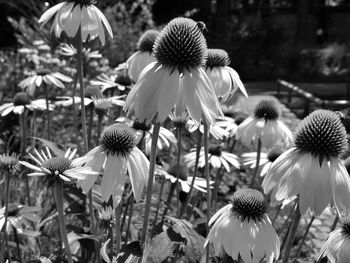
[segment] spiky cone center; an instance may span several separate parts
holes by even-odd
[[[261,100],[256,106],[254,110],[254,114],[256,118],[263,118],[267,121],[272,121],[277,120],[280,116],[280,110],[276,103],[274,101],[268,100]]]
[[[45,76],[46,75],[51,74],[51,70],[47,68],[43,68],[39,69],[36,71],[37,75],[41,76]]]
[[[229,65],[230,64],[230,60],[228,54],[225,50],[219,49],[208,49],[207,56],[206,64],[206,68],[208,68],[212,69],[216,67],[224,67]]]
[[[94,99],[94,101],[95,111],[98,116],[102,116],[106,114],[109,108],[111,108],[113,105],[111,101],[111,100],[105,98],[101,99],[97,98],[98,99]]]
[[[100,87],[96,86],[87,86],[85,90],[85,97],[87,98],[91,98],[91,99],[95,97],[96,98],[100,98],[102,97],[102,93]]]
[[[145,132],[150,130],[151,128],[151,124],[148,125],[144,122],[140,122],[136,120],[136,121],[133,122],[132,128],[136,130],[144,131]]]
[[[182,164],[181,163],[178,170],[176,163],[170,167],[168,172],[175,177],[177,177],[177,172],[179,169],[179,179],[186,181],[188,177],[189,171],[188,172],[188,167]]]
[[[115,84],[116,83],[123,86],[128,86],[132,85],[132,80],[128,75],[121,74],[117,75],[117,76],[115,80]]]
[[[350,238],[350,217],[348,216],[345,217],[340,220],[341,230],[344,235],[348,238]]]
[[[157,37],[160,35],[160,32],[156,30],[147,30],[140,38],[137,44],[137,50],[141,51],[142,52],[147,52],[151,54],[153,50],[153,46]]]
[[[302,120],[296,129],[295,136],[295,145],[297,149],[304,153],[310,153],[314,156],[320,158],[321,162],[323,158],[338,157],[346,150],[348,145],[347,140],[346,132],[344,127],[336,113],[328,110],[316,110]]]
[[[233,195],[231,199],[232,208],[232,212],[242,221],[248,220],[248,221],[252,220],[256,222],[261,220],[264,215],[267,211],[268,206],[265,198],[263,194],[257,190],[251,189],[241,189],[236,191]]]
[[[72,2],[76,4],[80,4],[81,6],[86,5],[84,6],[91,5],[92,5],[96,3],[96,0],[68,0],[68,2]]]
[[[110,207],[105,207],[104,209],[103,207],[99,213],[99,224],[101,229],[106,231],[114,227],[115,223],[115,221],[113,217],[113,209]]]
[[[42,164],[42,166],[51,172],[51,174],[56,176],[60,174],[64,174],[62,173],[69,169],[70,169],[72,163],[70,159],[63,157],[54,157],[49,159]]]
[[[220,157],[222,153],[222,147],[219,145],[212,145],[211,147],[210,145],[208,151],[210,155],[220,156],[218,157]]]
[[[159,37],[157,38],[153,47],[153,52],[159,63],[173,70],[177,70],[181,74],[186,70],[191,71],[191,69],[200,67],[205,65],[206,54],[207,50],[207,44],[201,29],[196,22],[188,18],[175,18],[169,22],[165,28],[161,32]]]
[[[1,154],[0,157],[0,167],[2,167],[9,170],[9,171],[13,170],[17,170],[19,167],[19,161],[16,155],[14,154],[8,155],[10,154]]]
[[[31,100],[32,101],[28,93],[24,92],[20,92],[16,94],[13,99],[13,104],[16,106],[22,106],[31,104]]]
[[[20,207],[16,204],[12,203],[8,205],[8,217],[14,217],[18,216],[20,209]]]
[[[135,138],[135,133],[128,125],[118,123],[107,127],[103,132],[99,140],[101,146],[107,155],[114,155],[126,157],[132,150],[135,146],[136,139]]]
[[[282,150],[278,149],[272,149],[274,150],[270,150],[268,153],[267,158],[269,161],[270,162],[274,162],[283,152]]]

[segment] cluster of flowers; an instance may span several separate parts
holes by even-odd
[[[257,263],[264,258],[270,263],[280,258],[280,241],[267,214],[270,204],[274,206],[293,200],[297,205],[298,213],[303,214],[309,211],[318,216],[329,206],[334,206],[340,216],[346,215],[350,207],[350,178],[341,158],[347,147],[346,131],[338,114],[327,110],[317,110],[301,121],[294,134],[289,129],[280,119],[281,113],[275,101],[265,100],[258,103],[252,116],[240,121],[224,115],[222,106],[239,90],[247,97],[246,91],[236,71],[231,68],[228,54],[222,49],[208,49],[203,32],[203,23],[187,18],[174,18],[160,32],[151,29],[142,35],[137,46],[137,51],[123,64],[111,72],[107,72],[90,81],[90,85],[84,90],[86,97],[60,96],[54,99],[48,97],[47,86],[64,87],[64,83],[72,82],[73,78],[52,70],[50,63],[39,62],[28,78],[18,83],[23,92],[15,94],[13,101],[0,106],[0,113],[3,117],[13,113],[28,117],[28,111],[52,111],[58,106],[69,107],[80,103],[81,114],[85,115],[84,106],[94,109],[98,119],[98,141],[93,149],[91,137],[89,141],[90,152],[79,152],[80,156],[76,158],[77,149],[62,151],[54,144],[44,140],[45,149],[34,149],[28,154],[30,161],[19,161],[16,155],[1,155],[0,160],[10,174],[18,172],[17,162],[32,171],[27,176],[42,176],[44,185],[48,188],[54,187],[61,233],[68,260],[72,262],[70,245],[80,237],[73,236],[68,243],[65,226],[61,224],[63,216],[62,190],[64,185],[74,185],[85,194],[94,193],[94,197],[100,200],[99,215],[102,230],[108,229],[109,238],[105,235],[101,255],[106,262],[114,262],[112,241],[111,257],[107,255],[106,248],[113,236],[114,221],[119,221],[118,214],[126,200],[140,202],[144,197],[143,192],[147,189],[144,230],[147,234],[149,207],[151,199],[154,173],[188,194],[182,208],[177,211],[181,219],[186,210],[193,189],[208,196],[206,209],[211,217],[211,202],[217,206],[218,194],[223,173],[230,174],[233,167],[239,170],[241,161],[232,151],[237,141],[248,148],[257,145],[257,152],[242,154],[243,165],[256,169],[250,188],[242,188],[233,193],[230,203],[217,211],[208,221],[208,230],[205,248],[213,245],[216,257],[228,255],[234,259]],[[61,3],[47,10],[38,21],[43,25],[53,20],[51,30],[57,38],[65,36],[75,44],[60,46],[60,55],[78,57],[81,52],[86,60],[102,58],[99,53],[88,49],[82,50],[78,45],[98,38],[104,46],[106,32],[113,37],[109,23],[99,9],[90,1],[75,0]],[[38,222],[38,208],[16,204],[10,204],[7,189],[6,206],[0,210],[0,228],[9,234],[13,228],[17,233],[38,236],[39,232],[31,229],[27,221]],[[333,231],[321,251],[320,257],[326,254],[332,262],[347,262],[349,258],[346,248],[349,241],[349,220],[342,219],[342,229]],[[190,139],[191,133],[197,130],[199,141],[204,133],[204,148],[198,144],[181,157],[181,149],[184,145],[181,135],[183,128]],[[198,168],[210,168],[215,182],[195,175]],[[261,166],[262,187],[264,194],[255,189],[255,176]],[[95,213],[92,201],[90,213],[90,231],[97,237],[93,223]],[[43,86],[45,90],[45,99],[33,99],[37,88]],[[23,117],[22,128],[22,143],[26,143],[26,121]],[[177,146],[177,164],[172,165],[172,146]],[[118,118],[113,118],[109,111],[118,108]],[[155,158],[157,151],[164,153],[164,149],[171,153],[167,156],[162,154]],[[192,177],[188,176],[187,167],[195,171]],[[101,124],[108,121],[108,125],[102,131]],[[51,134],[48,115],[48,139]],[[157,223],[158,206],[153,225]],[[211,139],[209,147],[207,129]],[[113,95],[106,97],[107,90]],[[177,137],[172,131],[177,130]],[[119,95],[114,96],[115,89]],[[91,110],[91,121],[94,116]],[[117,216],[112,215],[115,209]]]

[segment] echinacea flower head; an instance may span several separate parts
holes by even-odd
[[[238,89],[248,98],[248,95],[242,82],[237,72],[233,68],[229,67],[230,61],[228,54],[225,50],[219,49],[208,49],[206,64],[206,72],[213,85],[216,95],[224,101],[226,101],[235,94]]]
[[[100,211],[98,212],[99,224],[100,228],[104,231],[109,231],[109,229],[113,227],[115,224],[114,211],[113,207],[109,206],[105,206],[107,207],[101,207]]]
[[[324,244],[321,249],[317,260],[319,261],[321,257],[327,256],[328,260],[332,263],[345,263],[350,262],[350,252],[349,248],[350,244],[350,217],[348,216],[341,219],[340,222],[341,227],[335,230],[330,233],[327,240]]]
[[[77,52],[76,48],[72,45],[65,43],[63,43],[60,47],[60,54],[63,56],[71,57],[76,55],[77,53]],[[83,52],[83,58],[87,61],[89,61],[91,59],[98,59],[102,58],[102,54],[98,53],[100,52],[96,50],[93,51],[89,48],[83,48],[82,54]]]
[[[136,147],[136,142],[135,133],[127,124],[118,123],[109,126],[103,131],[99,140],[99,145],[86,154],[87,161],[86,165],[91,167],[102,174],[101,187],[102,201],[108,201],[111,196],[113,196],[113,205],[117,205],[119,202],[124,190],[124,186],[126,179],[126,174],[128,173],[136,202],[140,200],[142,195],[143,190],[147,183],[149,162],[145,155]],[[91,189],[98,178],[98,175],[88,177],[84,180],[78,182],[78,186],[82,187],[84,193],[87,193]]]
[[[10,154],[4,153],[5,154],[0,154],[0,169],[2,169],[6,171],[7,172],[11,173],[11,174],[20,170],[20,166],[18,156],[14,153]]]
[[[101,92],[103,93],[107,90],[116,88],[120,90],[120,91],[124,91],[125,87],[129,87],[132,83],[129,77],[123,75],[125,74],[121,73],[123,74],[113,75],[109,76],[103,73],[101,75],[97,76],[95,80],[90,80],[90,85],[95,86],[97,86],[101,88]]]
[[[215,256],[222,256],[224,251],[235,260],[241,259],[245,262],[257,263],[266,256],[266,262],[271,263],[279,258],[280,242],[278,236],[271,224],[270,220],[267,215],[267,203],[265,197],[259,191],[251,189],[242,189],[235,192],[229,204],[222,208],[213,215],[209,222],[211,229],[206,240],[205,247],[210,242],[214,245]]]
[[[40,18],[38,22],[42,27],[53,18],[53,22],[51,28],[51,30],[58,39],[64,31],[69,38],[75,38],[81,28],[81,38],[83,42],[95,39],[97,36],[103,46],[105,43],[105,29],[111,38],[113,38],[112,30],[104,14],[94,5],[95,1],[93,0],[69,0],[56,5],[47,10]]]
[[[66,86],[64,86],[64,82],[69,83],[73,81],[72,78],[69,77],[59,72],[50,72],[52,71],[46,68],[42,68],[37,70],[30,76],[21,81],[18,85],[22,90],[26,90],[31,96],[35,94],[36,87],[39,87],[44,83],[50,86],[54,86],[62,89]]]
[[[4,103],[4,104],[0,106],[0,113],[2,117],[7,115],[12,112],[19,115],[22,115],[26,109],[33,111],[34,110],[38,110],[45,111],[46,109],[46,103],[45,99],[42,99],[32,100],[29,94],[25,92],[18,92],[20,93],[16,93],[13,99],[13,102],[8,103]],[[50,103],[49,106],[49,110],[53,110],[54,109],[54,105]]]
[[[156,39],[159,36],[160,32],[156,30],[148,30],[144,33],[143,33],[139,40],[137,44],[137,50],[134,54],[130,56],[126,62],[129,76],[136,82],[142,70],[149,64],[156,61],[156,59],[152,53],[153,51],[153,46]]]
[[[17,232],[19,234],[31,237],[35,237],[41,234],[40,233],[29,228],[30,222],[37,223],[40,219],[40,213],[41,209],[39,207],[35,207],[27,206],[16,203],[10,203],[8,207],[8,217],[6,226],[4,226],[5,222],[5,207],[0,208],[0,232],[4,227],[7,234],[11,233],[14,228]]]
[[[34,171],[34,172],[28,174],[28,176],[46,176],[44,183],[49,187],[53,186],[57,180],[70,183],[73,180],[83,180],[86,176],[99,174],[87,166],[80,166],[81,162],[80,163],[81,158],[74,158],[76,151],[76,149],[72,151],[68,149],[63,156],[52,156],[49,148],[45,146],[45,151],[41,149],[40,153],[37,149],[34,149],[34,154],[29,153],[29,158],[37,164],[35,165],[25,161],[20,161],[19,163]]]
[[[261,152],[260,155],[260,160],[259,164],[262,168],[260,172],[261,177],[265,176],[267,172],[270,168],[272,164],[283,152],[281,149],[273,149],[267,152]],[[251,153],[246,153],[242,154],[243,161],[243,165],[245,166],[249,166],[250,169],[254,169],[256,166],[257,152],[249,152]]]
[[[239,169],[240,165],[239,161],[237,156],[231,153],[224,151],[223,150],[221,145],[210,145],[208,151],[209,149],[209,163],[212,167],[216,169],[223,168],[228,172],[230,172],[230,166],[232,166],[238,169]],[[194,147],[190,152],[184,156],[184,161],[189,168],[191,168],[195,166],[196,154],[196,150]],[[205,166],[205,158],[204,147],[202,147],[200,151],[199,160],[198,166],[202,168],[203,167]]]
[[[183,113],[186,109],[191,117],[199,122],[203,114],[205,119],[210,123],[214,122],[215,118],[223,115],[210,80],[205,73],[203,67],[205,63],[207,47],[205,39],[201,29],[196,22],[188,18],[175,18],[168,23],[157,38],[153,47],[153,52],[157,61],[149,64],[141,73],[134,87],[128,95],[124,109],[129,112],[134,112],[136,118],[149,124],[156,117],[156,122],[164,122],[175,105],[176,115]]]
[[[271,198],[277,201],[281,201],[292,198],[295,194],[299,196],[299,205],[301,214],[303,214],[309,209],[318,216],[328,205],[335,206],[339,213],[343,211],[346,212],[350,209],[350,181],[349,174],[339,156],[347,149],[347,139],[345,129],[339,118],[334,112],[327,110],[316,110],[301,121],[296,130],[294,138],[295,146],[285,152],[274,161],[266,175],[262,184],[265,193],[271,192]]]
[[[239,125],[237,131],[237,137],[241,142],[247,146],[254,144],[260,139],[263,147],[268,148],[272,148],[277,145],[279,145],[282,147],[288,147],[291,145],[293,136],[290,130],[283,122],[279,120],[281,113],[279,108],[275,102],[271,100],[262,100],[255,108],[254,112],[254,116],[249,117],[240,124]]]
[[[222,118],[226,118],[224,117],[219,118],[221,119],[216,119],[215,122],[210,125],[209,129],[209,133],[214,139],[219,140],[223,140],[223,139],[231,137],[232,131],[234,135],[237,128],[237,126],[233,123],[234,124],[231,123],[229,124],[230,121],[226,122],[227,121]],[[186,125],[187,128],[190,133],[195,132],[197,129],[200,133],[204,134],[204,125],[195,121],[191,119],[188,119]]]

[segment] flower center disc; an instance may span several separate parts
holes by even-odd
[[[224,67],[229,65],[230,64],[230,60],[228,54],[225,50],[219,49],[208,49],[206,65],[206,68],[208,68],[212,69],[216,67]]]
[[[280,150],[272,150],[268,152],[267,158],[270,162],[274,162],[283,152]]]
[[[44,162],[42,166],[51,172],[52,175],[56,175],[61,174],[65,171],[69,169],[72,163],[70,159],[63,157],[54,157],[50,159],[49,159],[45,162]]]
[[[164,28],[155,42],[153,49],[156,58],[161,64],[174,70],[176,69],[182,74],[186,68],[189,72],[193,68],[197,68],[205,65],[207,47],[206,42],[201,29],[196,22],[188,18],[175,18],[169,22],[165,28]]]
[[[233,207],[232,206],[232,210],[243,222],[246,218],[249,222],[251,219],[255,221],[260,220],[267,210],[267,203],[263,194],[256,190],[250,189],[240,189],[235,192],[232,197],[231,203]]]
[[[137,49],[142,52],[145,52],[152,53],[153,49],[153,46],[156,39],[160,34],[160,32],[156,30],[148,30],[141,36],[137,44]]]
[[[25,92],[20,92],[16,94],[13,99],[13,104],[16,106],[24,105],[28,105],[31,104],[31,99],[29,95]]]
[[[46,68],[41,68],[43,69],[38,69],[37,71],[37,75],[42,76],[43,76],[47,75],[51,73],[51,70]]]
[[[297,148],[303,152],[310,153],[315,156],[324,157],[328,157],[330,156],[337,157],[347,149],[347,138],[345,129],[336,113],[328,110],[316,110],[302,120],[296,129],[295,138],[295,144]]]
[[[342,233],[348,237],[350,238],[350,217],[348,216],[343,218],[342,218],[340,222],[341,226]]]
[[[135,132],[131,128],[124,124],[118,123],[107,127],[103,132],[100,138],[100,144],[108,156],[110,154],[115,155],[121,155],[125,157],[129,154],[135,145]]]
[[[85,92],[85,97],[87,98],[91,98],[95,97],[99,98],[102,97],[102,93],[100,87],[96,86],[87,86]]]
[[[115,84],[116,83],[123,86],[128,86],[132,85],[132,82],[131,78],[127,75],[122,74],[118,74],[115,80]]]
[[[276,120],[280,117],[280,111],[277,105],[274,101],[266,100],[262,100],[255,108],[254,113],[256,118],[263,118],[267,121],[271,121]]]
[[[222,150],[221,146],[210,146],[208,150],[209,154],[217,156],[221,156]]]
[[[132,126],[135,130],[148,131],[151,129],[151,124],[147,125],[146,124],[145,122],[134,121]]]

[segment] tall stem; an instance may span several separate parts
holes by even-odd
[[[26,144],[27,140],[26,131],[26,123],[25,119],[26,109],[20,116],[21,137],[21,154],[23,157],[26,153]],[[30,190],[29,177],[27,176],[25,176],[26,190],[28,204],[29,206],[31,205]]]
[[[17,254],[19,262],[22,263],[21,252],[19,243],[19,239],[18,235],[17,230],[14,226],[13,228],[14,234],[15,243],[16,241]]]
[[[79,27],[77,35],[77,71],[79,82],[80,88],[81,110],[81,122],[83,134],[83,153],[87,153],[89,147],[88,142],[87,136],[86,121],[85,105],[84,102],[85,93],[83,77],[83,57],[82,53],[83,49],[82,44],[82,36],[81,27]],[[90,218],[91,228],[94,234],[96,231],[95,224],[95,220],[93,206],[92,190],[90,190],[89,193],[89,202]]]
[[[47,121],[47,138],[50,142],[51,140],[51,123],[49,107],[49,97],[48,88],[46,84],[47,83],[43,83],[44,88],[45,92],[46,109]]]
[[[296,255],[295,253],[295,258],[298,258],[304,243],[306,239],[308,233],[312,225],[312,224],[315,219],[315,218],[316,217],[312,216],[309,222],[305,231],[302,239],[297,250]]]
[[[165,177],[162,177],[162,179],[159,195],[159,202],[157,204],[156,212],[154,218],[153,223],[152,236],[155,232],[156,226],[159,212],[160,206],[162,202],[162,198],[165,182]]]
[[[91,141],[92,133],[93,123],[94,107],[93,102],[89,105],[88,110],[89,108],[89,114],[88,131],[88,144],[91,149],[91,145],[92,139]]]
[[[130,200],[130,209],[128,219],[126,231],[125,244],[127,244],[129,236],[130,229],[132,216],[133,214],[133,208],[134,200],[133,195],[131,195]]]
[[[262,144],[260,138],[258,138],[257,149],[257,156],[255,168],[252,180],[250,186],[251,189],[254,185],[256,177],[258,173],[260,163],[261,149]]]
[[[116,221],[115,230],[116,228],[116,247],[115,245],[116,256],[118,257],[120,251],[121,239],[121,218],[122,206],[122,202],[121,200],[115,209]]]
[[[221,171],[222,171],[222,167],[220,167],[217,171],[215,181],[215,185],[213,195],[212,201],[214,209],[215,212],[217,209],[217,201],[218,191],[221,181],[222,176]]]
[[[193,176],[190,187],[190,189],[189,193],[188,193],[184,204],[182,208],[181,216],[180,217],[182,218],[186,212],[186,210],[188,206],[191,199],[191,195],[194,187],[194,183],[198,172],[198,166],[200,154],[201,147],[202,133],[201,133],[198,128],[197,138],[196,153],[195,168]]]
[[[54,189],[54,193],[56,204],[58,216],[59,226],[61,238],[64,244],[65,250],[68,260],[69,263],[73,263],[71,252],[70,250],[67,236],[68,236],[65,224],[65,221],[63,207],[63,184],[61,181],[57,180],[55,182]]]
[[[159,122],[154,125],[152,137],[151,151],[150,158],[149,174],[147,188],[146,204],[145,209],[145,213],[143,225],[143,229],[141,239],[141,243],[143,247],[147,238],[148,232],[148,222],[149,218],[153,187],[154,173],[156,160],[157,148],[157,144],[160,127],[160,123]]]
[[[5,211],[4,228],[3,226],[4,231],[5,241],[8,255],[9,255],[10,252],[9,247],[8,239],[7,228],[8,214],[8,210],[10,197],[10,175],[7,171],[6,174],[6,187],[5,204]],[[8,256],[9,259],[11,262],[10,256]]]
[[[299,206],[299,200],[296,200],[297,203],[294,216],[292,221],[290,229],[288,235],[286,243],[286,248],[284,252],[282,263],[288,263],[289,256],[292,248],[295,235],[297,228],[298,225],[301,218],[301,216]]]
[[[77,85],[78,78],[78,74],[76,73],[74,77],[73,88],[72,92],[73,112],[73,126],[75,134],[75,142],[79,150],[80,147],[79,142],[79,140],[78,122],[77,119],[77,112],[75,102],[75,97]]]
[[[181,155],[182,141],[182,137],[181,133],[182,131],[181,127],[178,127],[177,130],[177,167],[176,172],[177,170],[176,177],[176,181],[177,199],[177,214],[179,218],[180,216],[180,199],[180,186],[179,182],[180,176],[180,161]]]
[[[209,222],[211,215],[211,197],[210,182],[209,163],[209,149],[208,145],[209,133],[208,125],[205,119],[204,122],[204,148],[205,162],[205,166],[204,171],[206,180],[207,192],[207,211],[206,216],[207,214],[206,221],[206,225],[207,235],[209,232]],[[210,262],[209,261],[209,246],[207,246],[206,249],[206,263]]]

